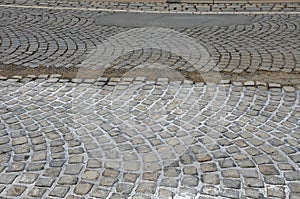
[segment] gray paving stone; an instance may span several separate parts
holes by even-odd
[[[192,166],[186,166],[188,167],[184,167],[183,172],[184,174],[189,175],[197,175],[198,174],[197,169],[196,167]]]
[[[93,197],[106,198],[108,196],[109,192],[109,190],[105,190],[100,188],[98,188],[90,195]]]
[[[162,198],[173,198],[175,194],[173,194],[175,193],[167,189],[161,188],[159,191],[159,197]]]
[[[285,182],[283,178],[275,176],[265,176],[264,181],[268,184],[281,185],[285,185]]]
[[[42,197],[45,193],[47,190],[46,188],[33,187],[28,193],[28,196],[35,197]]]
[[[202,177],[202,182],[208,184],[216,184],[214,185],[220,184],[220,180],[218,175],[216,174],[203,174]]]
[[[14,174],[2,174],[0,180],[0,184],[12,184],[16,178],[18,176]]]
[[[236,166],[236,164],[234,163],[232,159],[223,159],[219,161],[219,164],[221,168],[231,168]]]
[[[287,181],[299,181],[300,179],[300,172],[298,171],[294,171],[290,172],[284,172],[284,176]]]
[[[99,184],[102,186],[110,187],[114,185],[112,184],[114,184],[116,180],[113,178],[106,177],[102,178]]]
[[[212,172],[217,171],[217,168],[215,163],[202,163],[204,164],[200,164],[200,168],[202,172]]]
[[[244,181],[245,181],[245,185],[249,187],[261,188],[265,187],[264,186],[263,180],[254,178],[245,178]]]
[[[221,193],[222,196],[228,198],[239,198],[240,196],[239,192],[231,189],[224,189],[226,190],[222,190]]]
[[[19,181],[20,183],[24,183],[29,184],[34,183],[38,176],[38,174],[32,173],[26,173],[22,175]]]
[[[65,168],[64,174],[73,175],[78,175],[80,172],[82,168],[82,166],[80,165],[67,165],[66,170]]]
[[[125,173],[123,179],[125,182],[135,183],[138,177],[138,175],[137,174]]]
[[[23,186],[14,185],[12,186],[8,189],[7,194],[9,196],[13,196],[17,197],[21,195],[26,189],[26,188],[27,187]]]
[[[51,187],[54,182],[54,179],[50,178],[38,178],[38,179],[35,184],[36,186],[43,187]]]
[[[117,191],[118,193],[127,194],[131,193],[133,188],[134,188],[134,185],[133,184],[125,183],[119,183],[117,189]]]
[[[19,162],[15,162],[17,163],[13,163],[7,170],[7,172],[16,172],[24,170],[25,166],[25,163]]]
[[[136,192],[141,193],[146,193],[150,194],[155,192],[156,186],[157,185],[153,182],[148,182],[144,181],[146,182],[141,182],[138,187],[137,186]]]
[[[223,181],[223,185],[228,188],[239,189],[241,188],[241,181],[236,179],[224,179]]]
[[[57,183],[63,185],[73,185],[77,183],[78,179],[77,177],[73,176],[62,176],[58,181]]]
[[[201,193],[205,194],[206,195],[217,196],[219,193],[219,191],[217,187],[211,186],[203,186],[202,191],[201,189]]]
[[[98,178],[100,174],[98,171],[85,171],[82,176],[82,179],[87,180],[93,181],[98,179]]]
[[[271,188],[267,188],[267,193],[268,197],[283,198],[287,197],[286,196],[285,189],[284,187],[273,187]]]
[[[50,192],[50,193],[49,195],[54,197],[58,197],[63,198],[65,197],[69,190],[69,187],[57,186]]]
[[[246,190],[245,188],[246,197],[259,198],[260,198],[264,197],[262,193],[258,190],[257,189],[253,189],[247,188]]]
[[[300,183],[298,182],[292,182],[288,184],[288,186],[291,191],[291,192],[300,193],[300,188],[299,190],[300,185],[299,187]]]
[[[47,169],[46,169],[43,175],[49,177],[58,177],[61,172],[61,168],[49,168]]]
[[[240,178],[240,172],[238,170],[234,169],[228,169],[230,170],[225,170],[221,171],[222,176],[225,178]]]
[[[260,172],[264,174],[265,175],[278,175],[279,173],[279,171],[272,165],[262,165],[264,166],[259,166],[259,168]]]
[[[88,194],[88,193],[91,189],[93,185],[90,183],[80,182],[75,188],[74,192],[79,195],[84,195]]]

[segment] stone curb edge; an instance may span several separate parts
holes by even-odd
[[[49,83],[64,83],[69,82],[74,83],[78,83],[95,84],[96,86],[100,86],[109,85],[113,86],[117,85],[117,82],[121,81],[130,83],[133,82],[139,82],[147,84],[158,85],[164,85],[177,83],[177,85],[207,85],[211,84],[228,85],[238,86],[251,87],[264,87],[269,89],[276,88],[284,89],[287,92],[296,92],[296,86],[284,86],[280,84],[276,83],[270,83],[258,81],[245,81],[243,82],[227,80],[222,80],[218,83],[212,82],[196,82],[189,80],[181,80],[175,81],[171,80],[170,82],[168,78],[158,78],[154,81],[150,81],[146,80],[146,77],[142,77],[128,78],[130,77],[122,78],[117,78],[113,77],[111,78],[101,77],[97,79],[82,79],[76,78],[68,79],[62,78],[62,75],[58,74],[54,74],[50,75],[46,74],[42,74],[38,76],[33,75],[29,75],[25,77],[21,76],[13,76],[9,78],[4,76],[0,76],[0,81],[19,82],[24,83],[32,81],[41,80],[45,80]]]
[[[166,0],[166,3],[183,3],[200,4],[206,3],[211,4],[248,4],[273,4],[290,3],[299,3],[299,0],[285,0],[281,1],[277,0]]]
[[[210,11],[195,11],[171,10],[165,11],[167,10],[145,10],[133,9],[125,8],[127,9],[109,8],[97,8],[75,7],[65,7],[53,6],[55,7],[49,6],[42,6],[16,5],[12,4],[6,5],[0,4],[0,7],[9,8],[35,9],[40,9],[59,10],[88,11],[99,12],[103,12],[116,13],[114,12],[122,13],[127,12],[131,13],[135,13],[164,14],[191,14],[200,15],[221,14],[238,14],[247,15],[252,14],[250,15],[267,14],[284,14],[289,15],[296,14],[296,15],[300,14],[300,12],[298,11],[289,11],[285,10],[279,11],[270,10],[264,11],[242,10]],[[182,4],[177,4],[180,5]]]

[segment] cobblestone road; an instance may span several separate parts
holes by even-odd
[[[162,30],[153,36],[153,30],[137,29],[113,26],[99,26],[94,21],[103,14],[98,12],[39,9],[0,8],[1,25],[0,34],[1,40],[0,53],[0,61],[6,64],[14,64],[35,67],[39,65],[52,66],[96,66],[108,57],[116,58],[122,55],[122,66],[134,67],[142,62],[163,62],[175,68],[190,68],[195,62],[195,57],[179,57],[183,54],[203,54],[203,50],[193,45],[184,45],[184,37],[197,44],[208,51],[210,62],[201,62],[197,69],[202,71],[253,72],[260,70],[264,70],[288,72],[300,72],[299,15],[253,15],[249,16],[251,23],[246,25],[212,26],[189,29],[167,29],[166,34],[173,30],[173,35],[158,39]],[[139,43],[131,46],[132,38],[141,37],[145,39],[140,41],[150,40],[153,45],[147,48]],[[96,51],[96,60],[88,59]],[[180,36],[174,37],[174,32]],[[179,49],[174,54],[174,49]]]
[[[264,86],[248,87],[237,84],[193,84],[189,81],[168,83],[166,79],[160,79],[156,82],[146,81],[142,78],[113,79],[107,83],[103,78],[95,82],[80,83],[79,79],[75,79],[71,82],[51,78],[47,80],[40,79],[33,81],[26,79],[19,83],[11,79],[1,82],[1,123],[0,156],[1,162],[0,195],[13,198],[17,196],[40,197],[70,197],[77,196],[107,198],[207,198],[219,196],[221,198],[300,198],[300,169],[300,120],[300,92],[291,87],[281,88],[268,88]]]
[[[60,74],[7,78],[0,75],[0,198],[144,198],[239,198],[277,198],[300,199],[300,86],[283,86],[266,81],[267,77],[261,77],[258,82],[250,81],[242,83],[223,80],[219,72],[229,72],[233,74],[252,73],[259,71],[282,72],[296,76],[300,71],[299,15],[295,13],[266,14],[252,14],[253,9],[273,11],[297,11],[297,4],[283,6],[249,5],[249,15],[240,15],[247,22],[228,25],[204,25],[198,28],[160,28],[146,27],[138,28],[100,25],[97,20],[107,12],[96,10],[86,10],[53,8],[51,3],[39,2],[40,6],[50,6],[46,8],[12,7],[16,5],[33,6],[32,1],[1,1],[0,22],[0,61],[3,65],[14,64],[22,68],[43,66],[67,67],[76,66],[80,68],[73,79],[62,79]],[[136,69],[152,72],[164,68],[180,76],[179,72],[214,72],[220,83],[198,83],[182,79],[178,81],[162,78],[151,81],[143,77],[131,77],[130,73],[139,74]],[[123,70],[123,78],[80,79],[82,73],[91,68],[100,76],[107,70]],[[54,6],[78,8],[76,3],[52,1]],[[234,5],[230,8],[222,5],[219,10],[239,8],[245,11],[244,6]],[[159,10],[150,6],[150,10]],[[117,4],[117,8],[125,5]]]

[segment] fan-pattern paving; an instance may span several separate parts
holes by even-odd
[[[285,88],[249,87],[227,84],[194,84],[189,81],[170,82],[163,78],[156,81],[146,81],[142,78],[129,78],[94,81],[82,83],[77,79],[71,82],[51,78],[47,80],[39,79],[34,81],[16,82],[11,79],[1,82],[1,169],[0,196],[11,197],[64,197],[135,198],[211,198],[215,197],[224,198],[262,197],[277,198],[299,198],[300,172],[300,145],[299,140],[300,92],[290,87]]]
[[[249,15],[252,23],[248,25],[238,25],[202,27],[190,29],[134,28],[129,28],[113,26],[100,26],[95,23],[95,19],[102,16],[100,12],[40,9],[8,8],[0,8],[0,37],[1,42],[0,61],[5,64],[13,64],[25,66],[36,67],[40,65],[62,67],[62,66],[95,67],[105,64],[112,64],[113,60],[108,58],[116,58],[128,53],[143,49],[142,53],[138,53],[124,60],[121,66],[129,66],[141,61],[150,62],[169,62],[179,68],[196,68],[201,71],[221,71],[238,73],[243,72],[254,72],[261,70],[288,72],[299,72],[300,68],[299,63],[299,24],[298,15]],[[173,53],[174,49],[180,49],[176,56],[182,56],[182,59],[172,59],[168,56],[157,56],[157,50],[162,50]],[[152,38],[152,44],[147,44],[147,49],[143,43],[135,43],[133,38],[142,38],[147,39]],[[173,33],[168,37],[159,38],[159,32]],[[204,62],[194,62],[203,57],[203,53],[209,55]],[[187,53],[193,56],[186,57]],[[188,44],[183,43],[188,39]],[[189,43],[193,41],[194,45]]]
[[[125,71],[122,78],[101,79],[61,79],[54,75],[50,79],[19,77],[12,79],[0,78],[0,197],[11,198],[208,198],[300,198],[300,103],[300,90],[293,87],[282,87],[271,83],[268,89],[263,83],[232,84],[194,83],[190,81],[169,81],[163,78],[156,81],[149,81],[142,77],[131,78],[125,76],[133,69],[138,68],[142,70],[153,67],[168,67],[172,70],[205,72],[209,71],[241,73],[263,70],[296,74],[300,72],[299,20],[298,14],[287,14],[247,15],[251,21],[249,25],[207,26],[191,29],[135,28],[97,25],[96,20],[105,12],[74,9],[55,9],[48,3],[49,8],[0,7],[0,62],[5,65],[14,64],[23,67],[53,66],[57,67],[106,68]],[[258,7],[248,9],[286,10],[295,11],[299,7]],[[210,6],[209,11],[227,10],[225,6],[216,10]],[[59,7],[69,3],[61,1]],[[11,1],[0,0],[5,5]],[[23,1],[26,5],[33,2]]]

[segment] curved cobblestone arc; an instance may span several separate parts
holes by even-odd
[[[209,55],[203,47],[197,44],[194,40],[171,29],[150,27],[148,28],[136,28],[113,36],[103,42],[90,57],[81,64],[83,68],[78,71],[79,77],[82,70],[86,67],[96,67],[99,69],[106,68],[103,75],[111,69],[122,70],[121,78],[125,78],[128,73],[133,69],[137,68],[157,70],[153,64],[160,64],[159,69],[163,68],[162,63],[174,70],[178,71],[182,70],[195,71],[199,73],[199,70],[210,61]],[[107,123],[116,123],[116,126],[107,124],[106,129],[117,131],[116,134],[124,134],[109,144],[115,146],[111,148],[118,148],[119,139],[130,143],[132,139],[142,139],[142,138],[135,138],[138,131],[147,132],[151,138],[152,135],[160,137],[160,133],[164,134],[167,129],[162,128],[160,123],[155,124],[160,114],[168,115],[169,111],[164,112],[165,107],[157,97],[155,104],[150,103],[151,111],[146,106],[148,100],[143,98],[144,94],[140,86],[134,86],[122,85],[113,89],[112,96],[108,96],[107,102],[114,100],[113,104],[107,104],[120,115],[115,115],[110,109],[103,112],[110,112]],[[143,146],[138,147],[145,151],[144,157],[135,152],[135,162],[132,164],[132,159],[126,159],[127,154],[120,149],[110,152],[105,155],[107,160],[101,160],[107,167],[111,167],[117,170],[121,170],[130,171],[134,170],[152,172],[159,170],[173,163],[174,159],[178,159],[180,155],[176,157],[174,151],[183,154],[187,149],[188,143],[177,142],[169,145],[168,141],[163,141],[163,145],[154,150],[150,151],[151,143],[145,141]],[[99,104],[98,107],[90,107],[86,108],[86,104],[92,104],[97,98],[97,90],[88,98],[91,102],[83,102],[87,97],[72,104],[76,109],[84,111],[93,110],[97,110],[104,105]],[[183,131],[181,133],[186,135],[181,138],[187,142],[193,142],[193,136],[189,135],[188,130],[192,126],[181,129],[180,124],[170,128]],[[140,105],[141,110],[132,107],[131,102],[127,100],[132,96],[136,95],[142,91],[142,96],[136,97],[141,100]],[[120,93],[123,87],[127,87],[127,94]],[[161,160],[157,165],[150,161]],[[147,135],[141,135],[145,140]],[[174,65],[167,62],[170,60]],[[181,122],[179,117],[177,123]],[[224,101],[221,97],[219,101]],[[106,137],[111,136],[106,133]],[[160,157],[165,155],[165,159]],[[155,110],[151,109],[155,106]],[[191,61],[196,63],[190,63]],[[181,62],[181,64],[176,63]]]
[[[172,82],[166,84],[162,81],[155,83],[145,82],[140,79],[132,80],[110,81],[102,86],[96,83],[53,83],[49,80],[44,80],[26,83],[16,83],[2,80],[1,85],[1,149],[1,175],[5,182],[0,181],[0,195],[4,197],[14,197],[12,190],[18,190],[19,196],[54,197],[63,197],[75,195],[89,197],[122,197],[138,197],[166,198],[168,193],[175,197],[211,197],[218,196],[225,198],[230,196],[239,197],[261,196],[282,198],[299,195],[296,188],[299,183],[299,114],[300,108],[299,103],[300,95],[299,91],[285,91],[280,88],[261,88],[224,85],[221,89],[219,85],[211,86],[200,83],[195,84]],[[178,161],[167,163],[168,157],[173,157],[171,151]],[[216,110],[216,106],[226,110],[226,116]],[[78,100],[83,106],[72,106],[73,100]],[[145,167],[144,160],[151,161],[151,167]],[[227,99],[220,104],[220,97]],[[169,150],[168,145],[174,146],[174,150]],[[142,105],[152,103],[144,109]],[[143,117],[142,110],[148,117]],[[151,133],[147,126],[153,128]],[[158,121],[153,123],[151,119]],[[54,179],[53,183],[48,179]],[[120,188],[126,186],[125,190]]]
[[[117,35],[121,32],[131,31],[135,30],[113,26],[109,27],[95,25],[94,19],[102,14],[97,12],[92,14],[86,11],[65,11],[37,9],[5,8],[1,8],[2,17],[1,22],[1,34],[2,39],[0,61],[9,64],[16,64],[30,66],[37,66],[40,64],[47,66],[78,66],[94,52],[100,44],[113,35]],[[205,47],[213,63],[207,65],[202,69],[207,71],[248,72],[254,72],[258,70],[266,70],[288,72],[299,72],[299,58],[298,54],[299,44],[298,15],[258,15],[253,17],[252,24],[248,25],[239,25],[204,27],[192,29],[183,29],[173,30],[179,32],[187,37],[190,37],[198,43]],[[107,53],[115,47],[107,42],[110,49]],[[129,47],[125,42],[121,48]],[[189,49],[198,53],[197,49]]]
[[[4,27],[8,27],[9,29],[3,29],[4,33],[11,29],[10,28],[11,20],[16,20],[15,23],[16,27],[13,31],[6,34],[7,35],[6,40],[11,43],[8,45],[3,45],[4,50],[3,59],[0,61],[6,64],[15,64],[35,67],[40,65],[61,67],[59,66],[73,66],[80,63],[84,54],[85,54],[96,46],[95,42],[98,43],[107,35],[111,35],[113,34],[109,29],[101,28],[94,29],[93,24],[93,15],[86,13],[85,17],[78,17],[76,13],[59,11],[50,11],[46,13],[39,9],[34,9],[35,14],[27,10],[9,9],[4,11],[4,17],[1,21]],[[90,33],[99,35],[95,40]],[[15,13],[20,14],[16,17],[14,17]],[[14,38],[9,35],[16,35]],[[115,30],[119,30],[116,26]],[[17,46],[14,44],[20,44]]]
[[[108,68],[114,60],[121,56],[134,51],[148,49],[157,49],[172,53],[176,55],[181,57],[189,62],[196,70],[200,70],[206,65],[210,62],[210,56],[206,49],[193,39],[177,31],[170,29],[165,28],[149,27],[144,28],[134,28],[124,32],[120,33],[108,38],[99,45],[97,47],[90,57],[83,61],[81,67],[103,68]]]

